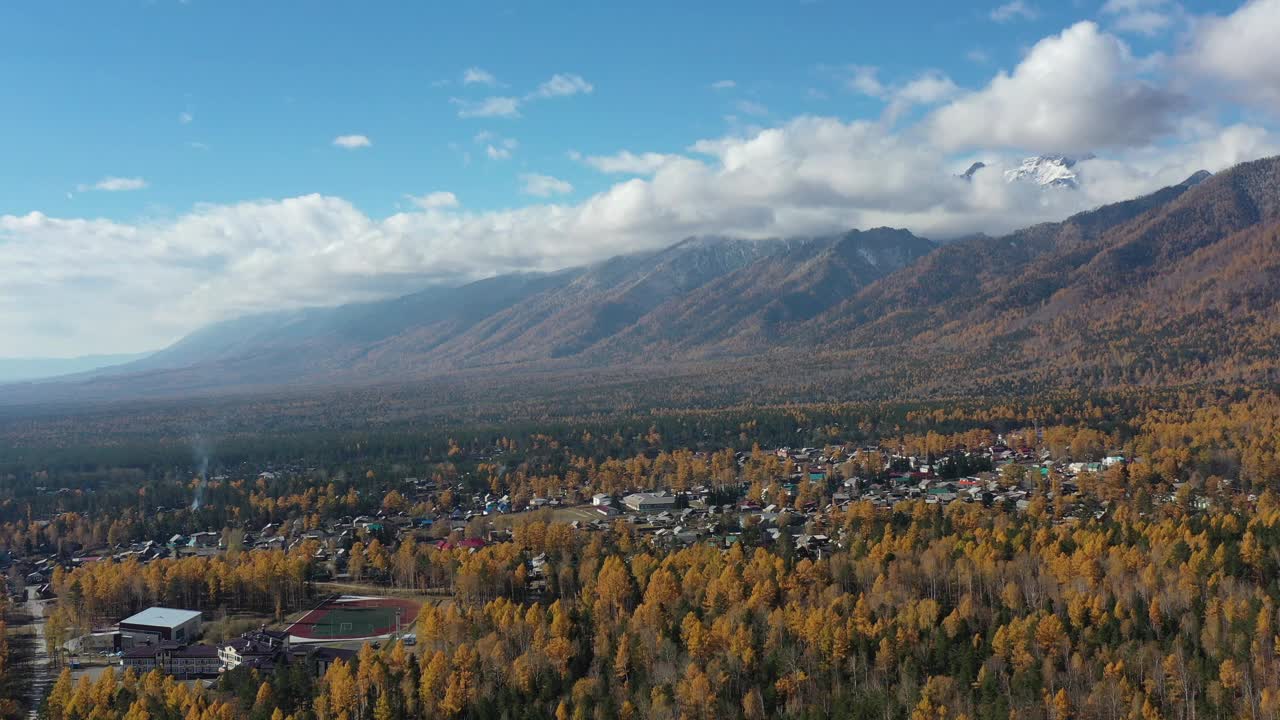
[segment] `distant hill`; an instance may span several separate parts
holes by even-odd
[[[779,326],[817,314],[854,290],[914,261],[936,246],[905,231],[882,229],[830,237],[777,240],[690,238],[660,251],[616,257],[588,267],[547,274],[505,275],[454,288],[436,288],[388,301],[256,315],[211,325],[142,360],[78,383],[82,391],[109,396],[139,388],[149,395],[293,384],[392,381],[457,369],[558,361],[598,364],[642,356],[649,348],[631,344],[657,332],[653,345],[731,346],[740,333]],[[704,307],[722,319],[719,328],[709,332],[697,319]]]
[[[768,240],[693,237],[656,252],[616,257],[595,265],[548,274],[505,275],[454,288],[435,288],[390,301],[255,316],[210,326],[143,360],[72,382],[36,384],[0,390],[0,401],[29,402],[48,397],[136,397],[268,388],[412,382],[457,373],[518,378],[525,373],[644,367],[648,377],[668,372],[692,384],[731,368],[716,384],[738,379],[755,387],[800,382],[794,375],[803,364],[816,386],[842,392],[942,394],[1088,382],[1096,385],[1275,379],[1280,347],[1280,158],[1251,162],[1213,176],[1201,173],[1155,193],[998,237],[975,236],[939,245],[900,229],[881,228],[823,237]]]
[[[0,383],[48,378],[98,370],[105,368],[127,364],[147,357],[149,353],[132,354],[96,355],[68,358],[0,358]]]

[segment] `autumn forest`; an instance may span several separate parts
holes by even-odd
[[[241,438],[215,453],[206,482],[163,449],[145,462],[119,463],[108,449],[66,449],[34,463],[10,463],[0,477],[0,547],[8,558],[54,557],[46,635],[52,645],[151,605],[198,609],[210,619],[250,612],[280,626],[315,602],[336,567],[314,559],[341,548],[344,581],[429,598],[413,626],[416,643],[369,644],[315,676],[292,665],[227,671],[207,686],[116,667],[90,679],[61,668],[40,711],[50,718],[570,718],[1115,718],[1274,717],[1280,714],[1280,592],[1275,581],[1280,564],[1280,395],[1203,389],[900,405],[857,403],[669,413],[444,433],[292,437],[270,448]],[[616,496],[639,490],[667,490],[695,505],[733,506],[691,542],[660,533],[626,515],[587,522],[563,514],[601,494]],[[885,495],[880,489],[906,477],[909,458],[915,477],[989,478],[996,495],[942,503],[927,495]],[[76,557],[215,527],[218,552],[77,562]],[[341,540],[318,532],[356,515],[385,519]],[[510,498],[510,514],[464,512],[481,496]],[[245,539],[265,526],[280,528],[276,547]],[[808,466],[773,448],[812,447]],[[21,688],[6,689],[7,715],[24,703]],[[282,446],[298,453],[295,462],[278,458]],[[198,484],[204,505],[188,505]],[[1104,456],[1126,459],[1100,468]],[[410,529],[390,531],[397,517]]]

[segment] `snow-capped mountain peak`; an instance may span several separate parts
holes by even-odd
[[[1057,187],[1074,189],[1079,186],[1079,177],[1074,168],[1077,162],[1073,157],[1059,156],[1035,156],[1024,159],[1020,166],[1005,172],[1005,179],[1009,182],[1030,182],[1043,187]]]

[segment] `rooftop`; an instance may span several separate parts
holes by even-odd
[[[152,607],[120,621],[123,624],[173,628],[201,616],[200,611],[178,609],[159,607]]]
[[[633,501],[675,500],[675,496],[665,491],[659,492],[637,492],[625,496],[624,500]]]

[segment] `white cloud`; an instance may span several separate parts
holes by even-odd
[[[1220,170],[1245,161],[1280,154],[1280,137],[1263,128],[1241,124],[1220,128],[1189,123],[1197,126],[1190,129],[1182,144],[1174,146],[1152,146],[1136,149],[1117,157],[1096,158],[1080,162],[1075,168],[1084,179],[1083,189],[1100,203],[1136,196],[1160,187],[1177,183],[1199,169]]]
[[[473,141],[478,145],[489,146],[498,150],[513,151],[519,146],[518,140],[514,138],[504,137],[497,133],[487,130],[476,133],[473,137]],[[489,152],[490,157],[494,157],[494,151]],[[509,156],[509,153],[502,155],[504,158]]]
[[[367,136],[359,134],[350,134],[336,137],[332,142],[334,146],[350,150],[370,147],[373,144]]]
[[[629,151],[622,151],[616,154],[608,156],[583,156],[576,152],[570,153],[570,157],[587,165],[601,172],[611,174],[627,174],[648,175],[655,172],[668,162],[674,160],[677,156],[651,152],[637,154]]]
[[[515,118],[521,116],[521,107],[526,102],[591,93],[595,88],[580,76],[573,74],[555,74],[536,89],[522,98],[509,96],[492,96],[476,101],[459,98],[451,98],[451,103],[458,107],[458,118],[487,118],[494,117]]]
[[[979,48],[975,48],[968,51],[965,55],[966,59],[975,64],[985,64],[990,62],[990,56],[986,50]]]
[[[479,101],[472,101],[456,98],[451,99],[452,103],[458,107],[458,118],[480,118],[497,117],[514,118],[520,116],[520,102],[519,98],[500,96],[492,96]]]
[[[1238,100],[1280,112],[1280,33],[1280,0],[1251,0],[1226,17],[1205,17],[1194,25],[1192,45],[1182,62],[1200,75],[1220,85]]]
[[[563,97],[579,94],[588,94],[594,91],[594,86],[577,74],[555,74],[550,79],[543,83],[530,95],[531,99]]]
[[[740,112],[744,114],[758,117],[768,115],[769,111],[767,107],[757,102],[745,100],[741,100],[735,104],[735,108]]]
[[[551,270],[666,245],[692,234],[773,237],[831,232],[852,227],[899,226],[937,240],[979,230],[996,233],[1121,199],[1181,180],[1199,168],[1218,170],[1233,162],[1276,151],[1276,137],[1264,129],[1242,125],[1221,129],[1193,124],[1181,129],[1176,142],[1118,151],[1078,165],[1084,181],[1079,192],[1047,192],[1002,180],[1001,171],[1019,162],[1017,154],[981,153],[993,168],[966,183],[955,178],[955,160],[913,129],[896,132],[879,123],[803,116],[774,128],[698,141],[691,152],[648,164],[653,177],[626,179],[575,204],[544,204],[482,212],[461,210],[452,194],[438,192],[415,200],[416,209],[373,219],[343,199],[318,195],[227,205],[199,205],[181,216],[125,222],[28,215],[0,215],[0,335],[30,355],[136,350],[157,347],[208,322],[249,312],[366,300],[406,293],[435,282],[457,282],[517,270]],[[520,178],[526,190],[550,196],[569,189],[563,181]]]
[[[993,21],[1004,23],[1016,20],[1035,20],[1038,16],[1038,11],[1023,0],[1013,0],[995,8],[988,14]]]
[[[483,132],[478,134],[475,139],[477,143],[486,144],[486,155],[493,160],[502,160],[509,159],[519,144],[517,140],[513,138],[501,138],[491,133]]]
[[[454,193],[446,191],[437,191],[418,197],[410,197],[409,200],[416,206],[426,210],[454,208],[458,207],[460,203]]]
[[[934,105],[955,96],[959,91],[958,86],[947,76],[937,71],[926,71],[900,87],[894,88],[891,92],[891,99],[885,111],[884,120],[892,125],[909,110],[914,107]]]
[[[1182,12],[1180,6],[1170,0],[1107,0],[1102,9],[1102,14],[1113,17],[1113,25],[1116,30],[1150,36],[1156,35],[1168,29]]]
[[[895,92],[895,97],[904,101],[914,104],[933,104],[949,98],[956,94],[958,88],[950,78],[938,71],[927,71],[910,81]]]
[[[570,193],[573,189],[571,184],[563,180],[547,175],[528,173],[520,176],[522,186],[521,192],[527,195],[545,198]]]
[[[1101,32],[1093,22],[1081,22],[1036,44],[1012,73],[1000,72],[985,89],[963,95],[934,113],[930,127],[936,142],[944,148],[999,147],[1028,149],[1038,152],[1075,152],[1100,148],[1143,144],[1169,131],[1172,115],[1186,106],[1181,96],[1143,80],[1144,62],[1133,57],[1125,44],[1114,36]]]
[[[408,198],[405,212],[373,218],[342,198],[316,195],[231,204],[201,204],[175,216],[150,216],[131,222],[29,214],[0,216],[0,335],[26,355],[129,351],[157,347],[209,322],[250,312],[367,300],[401,294],[438,282],[455,283],[517,270],[552,270],[667,245],[690,235],[781,237],[890,225],[940,240],[977,231],[998,233],[1137,195],[1180,181],[1198,169],[1219,170],[1237,162],[1280,152],[1276,132],[1253,121],[1218,127],[1209,112],[1181,118],[1169,111],[1180,99],[1154,82],[1175,82],[1093,25],[1084,23],[1036,44],[1017,67],[966,93],[940,73],[923,73],[896,83],[881,82],[874,68],[848,72],[851,86],[892,106],[944,104],[918,120],[891,122],[803,116],[763,129],[744,128],[696,142],[684,152],[668,154],[638,150],[571,158],[598,171],[622,175],[606,188],[577,201],[560,196],[574,191],[567,181],[546,175],[518,176],[522,191],[548,200],[506,209],[468,210],[449,191]],[[1214,36],[1252,5],[1229,17],[1199,23],[1176,67],[1242,83],[1270,76],[1237,55],[1226,56]],[[1078,163],[1079,191],[1044,192],[1027,184],[1004,182],[1003,171],[1018,164],[1024,149],[1039,152],[1097,149],[1099,157]],[[465,159],[469,149],[514,150],[500,135],[486,133],[450,147]],[[991,165],[966,182],[954,176],[975,159]],[[143,181],[139,178],[105,178],[106,185]]]
[[[498,85],[498,81],[494,75],[487,71],[478,67],[471,67],[464,71],[462,77],[461,81],[464,86],[476,84],[493,87]]]
[[[879,78],[879,68],[863,65],[853,65],[846,68],[845,84],[851,91],[888,102],[883,119],[891,125],[913,106],[934,104],[954,96],[960,90],[953,81],[943,73],[933,70],[923,72],[904,84],[887,84]]]
[[[887,91],[878,78],[878,67],[864,65],[853,65],[848,68],[849,74],[845,84],[853,91],[873,97],[883,97]]]
[[[726,79],[724,80],[720,80],[712,83],[710,87],[715,90],[726,90],[735,88],[737,84],[732,80]]]
[[[81,184],[76,187],[78,192],[98,191],[113,192],[133,191],[148,188],[148,182],[142,177],[124,177],[108,176],[92,184]]]
[[[179,123],[184,125],[189,124],[194,121],[194,116],[191,112],[185,111],[180,113],[179,114],[178,119]]]

